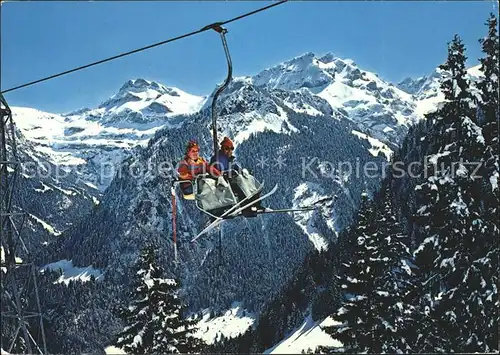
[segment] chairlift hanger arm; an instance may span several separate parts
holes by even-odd
[[[227,29],[226,29],[223,27],[222,26],[223,22],[216,22],[212,24],[210,24],[202,28],[201,31],[205,31],[211,29],[212,29],[219,33],[223,33],[221,32],[227,33]]]
[[[211,28],[220,34],[222,43],[223,45],[227,63],[227,76],[222,86],[219,87],[215,93],[213,98],[211,110],[212,120],[213,146],[213,155],[217,154],[218,149],[217,128],[217,112],[216,103],[218,98],[221,93],[229,84],[232,78],[232,63],[226,39],[225,34],[227,33],[227,29],[223,28],[220,23],[215,23],[206,27]]]

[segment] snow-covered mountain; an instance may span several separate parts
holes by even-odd
[[[160,124],[168,124],[169,118],[177,115],[192,113],[198,111],[206,98],[189,94],[177,88],[171,87],[167,87],[156,82],[139,78],[127,81],[119,90],[116,94],[99,105],[97,109],[83,109],[65,115],[69,120],[82,118],[92,121],[97,121],[102,124],[110,126],[135,128],[139,124],[145,124],[149,123]]]
[[[267,69],[251,77],[236,78],[222,96],[232,96],[233,107],[229,108],[235,112],[251,112],[252,108],[246,100],[246,93],[254,87],[265,87],[289,109],[312,115],[324,114],[346,119],[354,123],[357,130],[371,139],[385,143],[391,151],[397,146],[411,124],[417,121],[444,99],[439,89],[439,81],[443,73],[437,68],[431,75],[415,79],[407,78],[396,86],[383,80],[373,73],[360,69],[352,60],[337,58],[331,52],[321,57],[309,52]],[[178,89],[143,79],[136,79],[128,81],[110,98],[94,109],[86,108],[64,114],[54,114],[30,108],[12,107],[15,122],[27,139],[54,164],[70,168],[86,183],[102,192],[108,186],[116,172],[116,167],[137,147],[144,147],[158,130],[165,127],[180,127],[184,116],[209,107],[213,96],[195,96]],[[265,128],[273,130],[280,129],[272,119],[264,121],[256,116],[265,117],[267,113],[281,114],[271,105],[254,112],[253,122],[246,131],[239,131],[242,121],[235,120],[236,127],[226,127],[226,131],[239,143],[253,131],[261,131]],[[474,80],[480,75],[479,66],[469,69],[470,78]],[[226,122],[220,121],[223,128]]]
[[[288,91],[305,90],[325,100],[333,109],[340,110],[345,113],[345,117],[355,123],[360,131],[395,147],[410,125],[421,118],[415,111],[416,107],[411,95],[380,78],[375,74],[359,68],[353,60],[337,58],[331,53],[319,57],[312,53],[307,53],[263,71],[252,78],[254,85],[275,89],[279,88]]]
[[[124,84],[118,92],[95,109],[83,109],[63,115],[53,114],[29,108],[12,107],[13,118],[27,140],[33,143],[37,151],[43,152],[52,163],[72,169],[82,181],[101,191],[107,187],[114,176],[116,167],[135,147],[144,146],[157,130],[163,127],[177,127],[180,121],[174,117],[198,111],[205,98],[188,94],[179,89],[167,87],[154,82],[136,78]]]
[[[406,92],[412,95],[414,101],[416,106],[416,112],[420,117],[436,108],[438,103],[444,101],[444,95],[440,89],[440,82],[450,74],[438,68],[436,68],[430,75],[417,78],[418,79],[407,78],[397,84],[397,87]],[[474,84],[483,75],[480,69],[480,65],[476,65],[467,70],[469,80]]]
[[[189,94],[177,88],[168,87],[153,81],[135,79],[128,81],[110,98],[94,109],[86,108],[64,114],[53,114],[29,108],[13,107],[14,119],[28,140],[34,143],[38,150],[47,154],[54,164],[71,167],[82,180],[101,191],[105,190],[116,172],[117,165],[137,147],[146,145],[149,140],[161,127],[181,127],[183,116],[205,109],[211,105],[212,96],[201,97]],[[252,108],[245,100],[245,93],[253,87],[264,87],[273,91],[273,95],[281,99],[284,105],[296,112],[303,112],[313,115],[338,113],[340,117],[355,123],[357,130],[374,139],[379,140],[394,149],[410,124],[419,118],[415,113],[415,105],[410,95],[382,80],[377,75],[359,69],[352,60],[336,58],[330,54],[319,57],[310,52],[279,65],[265,70],[252,77],[236,78],[222,96],[233,96],[234,106],[231,110],[249,113]],[[242,122],[236,121],[236,127],[228,130],[238,143],[253,130],[273,129],[274,122],[253,118],[253,123],[246,132],[235,132]],[[264,118],[267,113],[282,114],[267,105],[254,114]],[[232,94],[237,91],[240,96]]]

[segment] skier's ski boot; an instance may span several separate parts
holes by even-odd
[[[256,217],[260,211],[261,213],[267,209],[259,203],[255,203],[257,204],[253,205],[242,211],[242,215],[246,217]]]
[[[261,204],[259,203],[261,202],[258,203],[253,206],[252,207],[253,210],[254,208],[257,213],[262,212],[264,212],[266,209],[266,207]]]
[[[246,209],[242,211],[241,210],[241,215],[247,218],[257,217],[256,209],[255,211],[254,207],[250,207]]]

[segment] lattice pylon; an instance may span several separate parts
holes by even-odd
[[[0,93],[0,244],[2,257],[0,261],[1,315],[1,327],[0,344],[3,350],[30,353],[47,354],[46,342],[36,279],[37,271],[35,265],[29,262],[29,253],[24,244],[21,235],[25,214],[19,206],[15,206],[13,198],[16,188],[16,180],[19,166],[12,113],[4,97]],[[24,250],[22,261],[18,257],[21,246]],[[29,311],[33,307],[37,311]],[[36,329],[32,326],[37,323]]]

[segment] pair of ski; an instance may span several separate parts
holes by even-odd
[[[260,201],[272,195],[277,191],[278,185],[275,185],[273,189],[269,192],[262,196],[248,203],[247,202],[263,190],[264,184],[263,182],[258,189],[248,196],[243,199],[219,216],[196,236],[191,240],[191,243],[195,241],[203,235],[209,232],[220,225],[225,219],[234,217],[244,210],[250,207]]]

